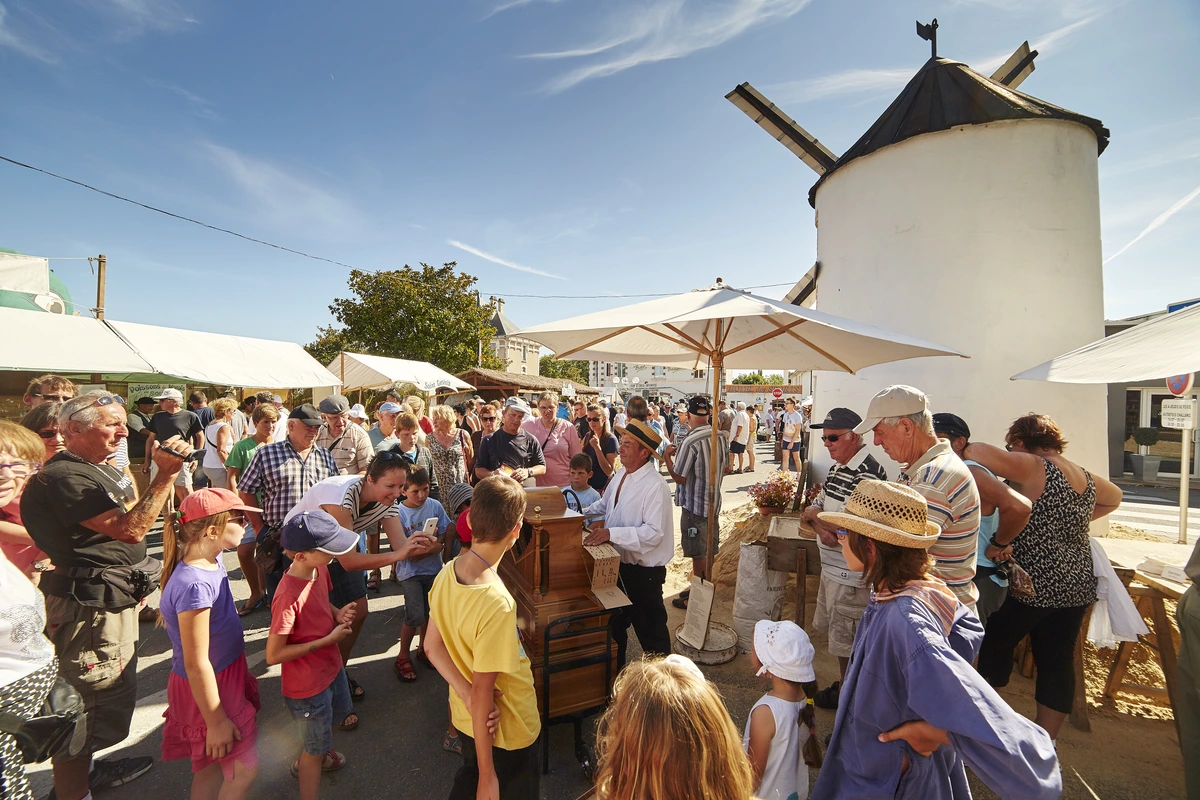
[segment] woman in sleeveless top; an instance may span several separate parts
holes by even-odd
[[[232,398],[220,398],[212,404],[214,419],[204,431],[205,445],[203,460],[201,466],[212,488],[227,488],[227,475],[225,463],[235,442],[232,431],[231,423],[237,404]]]
[[[1067,443],[1055,422],[1046,415],[1032,414],[1017,419],[1006,433],[1007,452],[987,444],[971,443],[962,454],[1009,481],[1013,488],[1032,501],[1030,522],[1011,542],[992,541],[988,557],[1011,558],[1031,575],[1035,596],[1018,599],[1010,594],[1003,606],[990,617],[978,661],[979,672],[995,687],[1006,685],[1011,673],[1015,646],[1029,634],[1036,668],[1036,721],[1054,738],[1071,710],[1075,688],[1073,653],[1085,613],[1097,596],[1088,529],[1091,521],[1114,511],[1121,504],[1121,490],[1105,478],[1096,476],[1061,455]]]
[[[447,487],[466,482],[469,468],[473,458],[469,432],[456,426],[456,411],[447,405],[434,406],[431,412],[434,431],[426,440],[433,462],[436,482],[441,487]]]

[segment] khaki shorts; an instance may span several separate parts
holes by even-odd
[[[708,520],[706,516],[694,515],[685,508],[681,508],[681,520],[680,527],[682,552],[684,556],[690,558],[707,558],[708,542]],[[714,546],[714,557],[719,550],[719,541],[715,541]],[[689,536],[689,528],[694,528],[696,532],[694,536]]]
[[[854,639],[859,623],[869,601],[870,593],[867,588],[843,585],[821,577],[816,610],[814,616],[814,628],[828,634],[828,650],[832,656],[847,658],[851,655]]]
[[[137,605],[116,611],[84,606],[65,598],[46,595],[47,635],[54,645],[59,661],[59,674],[77,690],[83,699],[87,713],[87,754],[119,743],[127,737],[136,701],[137,644],[139,634]]]
[[[177,487],[183,487],[191,490],[193,487],[193,470],[195,467],[195,462],[185,462],[175,479],[173,485]],[[150,473],[150,478],[152,481],[159,471],[158,465],[151,460]]]

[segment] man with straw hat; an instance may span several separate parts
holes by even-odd
[[[929,521],[926,501],[914,488],[884,481],[861,481],[847,500],[844,512],[821,512],[818,519],[835,530],[850,569],[861,571],[872,594],[857,631],[851,660],[840,694],[837,716],[827,755],[810,797],[815,798],[896,796],[940,800],[963,800],[972,797],[964,769],[966,765],[1000,797],[1058,798],[1063,786],[1054,744],[1044,730],[1015,712],[972,667],[984,633],[976,617],[932,570],[928,552],[939,541],[939,526]]]
[[[583,510],[586,518],[603,517],[600,521],[592,523],[584,543],[589,546],[611,543],[622,555],[619,570],[621,587],[632,603],[615,611],[609,626],[618,645],[618,667],[625,665],[629,625],[633,626],[644,654],[668,655],[672,650],[662,590],[666,576],[666,565],[674,555],[674,517],[670,491],[665,480],[652,461],[661,458],[657,452],[662,442],[661,436],[644,422],[634,419],[624,428],[615,429],[620,436],[619,453],[622,466],[614,473],[601,499]]]

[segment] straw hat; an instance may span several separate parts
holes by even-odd
[[[911,487],[895,483],[875,480],[861,480],[847,500],[844,512],[819,512],[818,518],[832,526],[854,531],[870,538],[904,548],[929,549],[938,539],[940,528],[927,519],[927,503],[924,497]]]
[[[613,426],[616,433],[622,436],[627,435],[631,436],[640,444],[648,450],[654,458],[661,460],[662,456],[657,451],[662,443],[662,439],[656,431],[645,423],[636,419],[630,419],[625,427],[619,426]]]

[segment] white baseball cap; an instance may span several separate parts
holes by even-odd
[[[155,399],[160,401],[169,399],[182,402],[183,396],[179,390],[172,388],[166,388]]]
[[[867,414],[864,420],[854,428],[854,432],[861,435],[873,430],[884,418],[903,416],[918,413],[927,409],[927,399],[924,393],[918,389],[905,385],[892,385],[880,391],[870,402]]]
[[[794,622],[787,620],[781,621],[761,620],[755,624],[754,637],[754,650],[762,666],[756,675],[761,676],[767,672],[782,679],[798,682],[815,681],[815,674],[812,664],[815,652],[807,633]]]
[[[507,410],[511,408],[516,408],[528,416],[531,412],[528,403],[519,397],[509,397],[504,404],[504,409]]]

